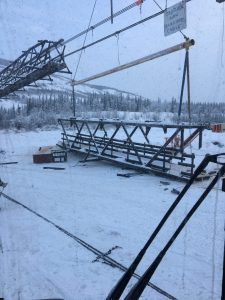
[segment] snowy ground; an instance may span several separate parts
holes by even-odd
[[[61,171],[45,170],[42,165],[32,164],[32,155],[40,146],[53,145],[60,139],[60,130],[54,131],[24,132],[20,133],[8,132],[0,132],[0,149],[7,152],[0,154],[0,161],[18,161],[17,165],[0,166],[0,178],[8,183],[5,193],[26,205],[77,236],[104,252],[116,245],[122,247],[112,252],[111,257],[128,266],[156,226],[176,196],[170,192],[174,188],[181,190],[183,184],[171,180],[168,188],[160,183],[161,178],[149,175],[134,176],[128,179],[116,176],[120,168],[103,162],[78,163],[82,156],[70,155],[67,163],[59,164],[67,169]],[[121,271],[99,262],[91,263],[96,258],[93,254],[49,224],[29,212],[1,197],[0,206],[0,296],[8,300],[25,300],[56,297],[68,300],[104,299],[121,275]],[[152,279],[153,283],[179,299],[190,300],[220,299],[222,270],[222,262],[224,238],[224,202],[225,194],[220,191],[221,182],[210,194],[166,255]],[[136,273],[142,274],[165,243],[196,198],[204,189],[208,182],[199,182],[193,187],[165,227],[146,255]],[[198,162],[207,153],[225,152],[225,149],[212,144],[213,141],[225,142],[225,134],[215,134],[205,131],[203,149],[198,152]],[[150,288],[146,288],[141,299],[167,299]]]

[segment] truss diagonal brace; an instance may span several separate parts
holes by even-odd
[[[181,129],[179,127],[173,134],[165,143],[159,150],[159,151],[155,153],[155,154],[150,160],[147,164],[147,166],[150,166],[152,163],[165,148],[169,145],[178,134],[179,133]]]

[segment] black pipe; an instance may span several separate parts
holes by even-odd
[[[111,24],[113,24],[113,0],[110,0],[111,16]]]
[[[225,173],[225,165],[223,165],[220,169],[217,174],[194,205],[190,210],[187,215],[180,224],[175,232],[170,239],[166,245],[153,262],[149,267],[141,278],[133,287],[124,299],[127,300],[138,300],[141,295],[145,289],[146,285],[151,278],[161,262],[168,250],[176,239],[187,223],[191,218],[196,211],[213,188],[217,182]]]
[[[222,285],[222,289],[221,300],[224,300],[225,298],[225,240],[224,242],[224,250],[223,265],[223,272]]]
[[[198,167],[189,181],[177,197],[173,204],[170,207],[148,240],[128,269],[123,275],[117,283],[116,285],[111,291],[107,297],[106,300],[114,300],[119,299],[125,289],[133,274],[138,265],[142,259],[145,253],[166,222],[185,194],[195,180],[198,176],[205,168],[208,165],[210,157],[206,156]]]

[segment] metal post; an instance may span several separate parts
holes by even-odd
[[[189,50],[188,47],[186,51],[187,55],[187,88],[188,104],[188,109],[189,121],[191,121],[191,101],[190,86],[190,71],[189,56]]]
[[[224,300],[225,298],[225,239],[224,241],[224,250],[223,265],[223,274],[222,285],[222,289],[221,300]]]
[[[111,24],[113,24],[113,0],[110,0],[111,14]]]
[[[203,134],[202,130],[199,130],[199,146],[198,146],[200,150],[202,147],[202,134]]]
[[[181,87],[180,102],[179,104],[178,117],[180,121],[181,110],[182,108],[183,96],[184,88],[186,76],[187,64],[187,52],[186,50],[184,65],[183,72],[182,83]]]
[[[181,129],[181,135],[180,146],[182,158],[182,163],[184,159],[183,160],[184,148],[184,129]]]
[[[73,107],[73,115],[75,118],[76,114],[76,105],[75,92],[75,88],[73,84],[72,86],[72,93]]]

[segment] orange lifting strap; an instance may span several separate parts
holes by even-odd
[[[143,0],[136,0],[136,5],[138,5],[138,6],[142,4],[143,2]]]

